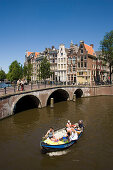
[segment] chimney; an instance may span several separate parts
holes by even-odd
[[[94,48],[94,45],[92,44],[89,45],[93,48]]]
[[[82,40],[81,39],[80,44],[84,44],[84,41]]]
[[[52,50],[56,47],[52,46]]]

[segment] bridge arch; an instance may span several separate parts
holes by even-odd
[[[80,89],[78,89],[73,93],[76,94],[76,98],[81,98],[83,94],[83,91]]]
[[[41,103],[39,99],[38,100],[37,96],[29,94],[27,95],[25,95],[18,98],[13,105],[12,111],[14,115],[15,114],[19,112],[31,109],[36,108],[37,108],[41,107]]]
[[[47,104],[45,105],[50,105],[50,99],[53,98],[54,98],[54,103],[57,103],[63,101],[67,101],[68,97],[69,99],[69,94],[66,90],[62,89],[58,89],[56,90],[50,94],[50,95],[47,100]]]

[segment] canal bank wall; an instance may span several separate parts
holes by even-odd
[[[10,116],[14,115],[15,114],[14,110],[15,112],[16,107],[19,102],[21,103],[19,107],[22,107],[22,101],[20,100],[24,99],[23,102],[27,101],[28,96],[30,101],[31,99],[31,103],[33,102],[35,103],[35,107],[40,108],[46,107],[48,103],[48,101],[53,94],[55,99],[56,98],[59,96],[59,93],[61,97],[62,95],[65,102],[66,98],[68,100],[73,100],[73,96],[77,94],[76,91],[80,95],[79,93],[81,93],[81,96],[78,97],[89,97],[98,96],[113,95],[113,87],[112,85],[108,85],[106,86],[92,86],[94,87],[88,86],[60,86],[43,89],[34,90],[19,92],[11,94],[8,94],[0,96],[0,120],[1,120]]]

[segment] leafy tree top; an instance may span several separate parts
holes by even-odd
[[[113,30],[108,33],[105,34],[107,35],[105,35],[103,40],[100,42],[102,53],[104,57],[106,60],[107,62],[108,60],[109,64],[112,64],[113,62]]]
[[[23,74],[23,70],[22,65],[15,60],[16,61],[13,61],[9,67],[9,71],[7,75],[7,77],[10,81],[19,80],[17,79],[22,78]]]
[[[30,63],[29,62],[27,66],[26,64],[23,68],[23,73],[24,75],[27,79],[29,82],[31,79],[33,69],[33,65]]]
[[[0,80],[3,81],[6,77],[6,73],[2,70],[0,70]]]
[[[51,73],[50,68],[50,61],[49,63],[46,57],[42,60],[41,64],[40,69],[41,78],[44,80],[45,80],[50,77]]]

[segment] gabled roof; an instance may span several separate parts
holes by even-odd
[[[91,47],[93,46],[90,46],[84,43],[85,48],[87,51],[89,55],[96,56],[96,55],[93,48]]]
[[[38,58],[36,57],[41,53],[37,52],[27,52],[28,56],[31,54],[34,54],[34,58]]]

